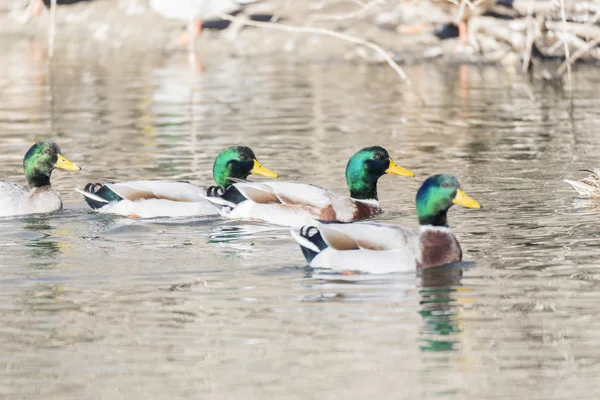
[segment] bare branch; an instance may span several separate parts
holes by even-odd
[[[51,0],[50,11],[50,21],[49,25],[48,44],[48,58],[52,59],[54,55],[55,37],[56,22],[56,18],[57,0]]]
[[[404,71],[393,59],[388,52],[375,43],[353,36],[338,32],[329,29],[317,27],[304,27],[294,26],[265,22],[261,22],[243,19],[226,14],[221,14],[219,18],[249,26],[286,31],[289,32],[315,34],[328,36],[367,47],[378,53],[407,84],[412,84]]]
[[[572,56],[566,59],[561,65],[557,71],[557,74],[560,76],[564,74],[565,70],[570,71],[570,65],[576,61],[576,60],[595,47],[600,43],[600,37],[598,37],[593,40],[588,42],[586,46],[574,52]]]
[[[563,32],[564,36],[565,56],[567,60],[570,58],[570,52],[569,47],[567,39],[566,41],[567,35],[566,15],[565,11],[564,0],[560,0],[560,4],[562,24]],[[566,66],[567,70],[567,74],[569,83],[571,83],[571,63],[567,63]]]
[[[536,28],[534,19],[533,18],[533,12],[535,5],[535,0],[530,0],[527,18],[526,45],[525,51],[523,59],[522,69],[524,73],[528,71],[531,60],[531,56],[533,48],[533,44],[535,39]]]

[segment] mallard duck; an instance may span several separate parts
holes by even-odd
[[[188,44],[188,51],[193,52],[192,46],[202,30],[202,21],[208,19],[217,17],[222,14],[229,14],[238,12],[247,5],[259,1],[257,0],[150,0],[149,5],[151,9],[167,18],[180,20],[188,22],[188,31],[177,39],[176,44],[181,45]],[[194,54],[190,53],[190,57]]]
[[[586,197],[600,197],[600,168],[594,168],[590,169],[583,169],[580,171],[590,172],[590,175],[580,180],[575,181],[573,180],[565,180],[563,181],[569,184],[576,190],[579,195]]]
[[[165,217],[179,217],[199,215],[216,215],[217,211],[205,198],[206,188],[183,181],[148,180],[105,184],[88,183],[83,190],[76,189],[79,193],[83,194],[86,201],[91,208],[100,212],[142,218]],[[277,174],[261,165],[257,160],[255,154],[248,146],[232,146],[221,151],[216,158],[213,167],[213,178],[218,185],[227,188],[232,184],[232,180],[239,179],[245,180],[251,173],[271,178],[278,178]]]
[[[50,182],[52,171],[56,168],[72,171],[77,171],[81,169],[78,165],[69,161],[62,155],[59,147],[53,141],[47,140],[34,144],[25,155],[23,162],[24,172],[28,184],[27,188],[14,181],[0,181],[0,217],[53,212],[62,209],[62,202],[58,194],[52,188]]]
[[[496,4],[498,0],[483,0],[473,1],[470,5],[466,3],[461,5],[461,0],[458,0],[458,4],[456,4],[452,1],[448,0],[437,0],[440,5],[448,11],[457,21],[460,44],[465,45],[469,44],[468,24],[469,20],[474,16],[482,15]],[[464,8],[461,16],[459,15],[461,6]]]
[[[420,228],[411,228],[373,222],[360,222],[348,224],[330,223],[321,223],[316,226],[306,226],[301,229],[299,234],[292,230],[292,235],[299,244],[306,259],[312,268],[326,268],[341,271],[358,271],[372,273],[385,273],[409,271],[439,266],[461,261],[462,253],[459,243],[447,225],[447,211],[454,203],[467,208],[481,208],[480,204],[469,196],[461,189],[456,177],[446,174],[430,176],[423,184],[416,195],[416,207]]]
[[[310,223],[315,219],[344,222],[355,221],[371,217],[381,211],[377,190],[377,180],[385,174],[393,174],[410,177],[414,177],[413,173],[397,165],[384,148],[377,146],[363,148],[351,157],[346,168],[346,180],[351,196],[339,195],[317,186],[307,184],[280,182],[267,182],[255,183],[246,182],[236,183],[225,189],[212,187],[207,191],[208,200],[219,208],[221,215],[231,218],[259,220],[279,225],[292,226],[302,226]]]
[[[446,13],[452,16],[453,21],[457,23],[457,27],[459,39],[459,45],[464,46],[468,44],[470,39],[468,32],[468,21],[474,16],[485,14],[497,4],[501,4],[512,8],[512,0],[489,0],[465,1],[463,6],[463,0],[433,0],[434,3]],[[430,26],[430,23],[420,23],[416,24],[409,24],[402,27],[401,32],[407,34],[413,34],[422,32],[426,27]],[[453,37],[457,35],[454,30],[448,32],[448,28],[445,24],[442,29],[437,30],[436,35],[441,39],[448,37]],[[459,16],[461,7],[463,7],[463,12]]]

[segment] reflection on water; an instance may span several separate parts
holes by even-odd
[[[2,177],[23,181],[22,155],[34,141],[53,136],[67,156],[85,167],[79,173],[54,172],[52,182],[63,198],[65,209],[52,215],[0,219],[0,398],[196,398],[328,398],[444,398],[449,399],[598,398],[599,271],[595,261],[600,250],[597,203],[578,199],[562,179],[576,176],[579,168],[597,166],[600,74],[592,68],[575,71],[572,94],[544,82],[532,82],[493,67],[425,65],[407,67],[425,105],[386,68],[319,61],[302,63],[277,56],[241,59],[224,55],[203,59],[204,71],[190,73],[184,53],[167,59],[160,54],[116,54],[93,60],[79,58],[76,48],[65,50],[48,66],[36,41],[3,40],[5,62],[0,65],[0,136]],[[414,195],[423,178],[445,171],[457,175],[466,191],[485,206],[478,214],[453,208],[448,219],[463,248],[465,263],[415,274],[343,275],[307,268],[300,251],[285,229],[211,218],[137,220],[92,213],[73,188],[105,179],[183,179],[209,185],[214,155],[230,144],[250,145],[260,159],[287,180],[314,183],[345,194],[344,169],[349,156],[361,147],[376,144],[386,147],[394,159],[417,173],[417,179],[381,178],[379,192],[386,222],[415,226]]]
[[[464,263],[422,271],[419,277],[420,313],[423,322],[420,331],[420,348],[426,361],[421,371],[421,380],[425,386],[424,393],[425,397],[452,397],[463,398],[470,393],[469,385],[462,385],[460,381],[448,381],[449,377],[455,375],[456,370],[460,371],[460,380],[472,379],[471,375],[473,362],[471,354],[467,351],[471,327],[465,319],[465,314],[474,305],[476,300],[472,296],[472,289],[463,284],[462,278],[464,274],[469,272],[469,268],[478,268],[475,263]]]
[[[50,225],[51,221],[49,218],[29,217],[25,217],[20,220],[24,223],[23,230],[37,234],[26,243],[26,247],[30,250],[30,257],[34,260],[29,266],[36,268],[51,268],[55,265],[55,261],[60,252],[61,242],[57,242],[53,234],[54,226]],[[70,246],[70,242],[63,242],[62,246]]]
[[[460,286],[463,270],[459,267],[450,266],[422,271],[420,278],[421,280],[419,293],[421,297],[420,303],[421,307],[419,313],[423,319],[424,325],[421,331],[422,351],[442,351],[453,350],[459,341],[458,339],[462,331],[461,325],[459,320],[460,308],[462,304],[471,300],[458,296],[463,296],[468,293],[468,289]]]

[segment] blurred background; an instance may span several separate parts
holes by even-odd
[[[66,49],[73,43],[85,43],[79,52],[91,52],[97,57],[113,52],[185,51],[189,42],[194,50],[202,49],[206,58],[213,51],[226,51],[249,55],[283,52],[299,56],[322,54],[332,57],[374,63],[383,62],[382,54],[371,49],[328,36],[324,30],[355,37],[378,45],[397,62],[430,62],[443,60],[498,63],[527,72],[542,60],[594,61],[598,59],[599,26],[598,3],[585,0],[306,0],[55,0],[3,0],[0,4],[0,33],[11,38],[37,38],[47,43],[50,35],[55,46]],[[547,79],[557,71],[544,72]]]

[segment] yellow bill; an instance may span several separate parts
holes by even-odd
[[[387,174],[394,174],[402,176],[410,177],[414,177],[415,175],[414,173],[398,165],[391,159],[390,160],[388,169],[384,172]]]
[[[475,200],[468,196],[463,190],[459,189],[458,188],[456,195],[453,200],[453,203],[468,208],[476,209],[480,209],[481,205]]]
[[[63,156],[60,153],[56,156],[58,157],[55,166],[57,168],[69,171],[78,171],[82,169],[76,164],[68,160]]]
[[[278,178],[278,174],[264,167],[255,159],[253,160],[254,164],[252,169],[249,173],[264,176],[270,178]]]

